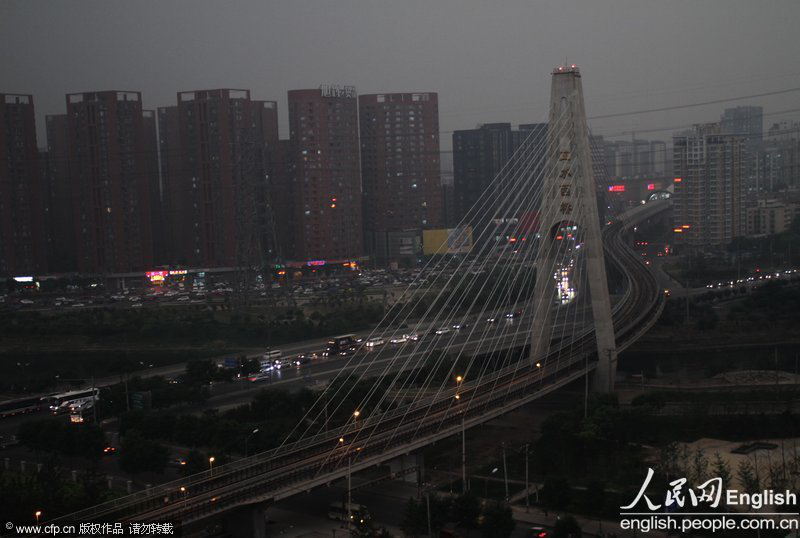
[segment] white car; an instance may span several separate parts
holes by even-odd
[[[377,347],[385,344],[385,342],[383,338],[379,337],[375,337],[370,339],[365,343],[365,346],[370,348],[374,347]]]
[[[447,327],[443,327],[441,328],[436,330],[435,333],[437,335],[443,335],[448,333],[451,332],[451,329]]]
[[[407,340],[413,341],[417,341],[420,339],[420,335],[416,333],[409,333],[402,336]]]
[[[408,340],[409,339],[404,336],[397,336],[399,337],[394,337],[390,339],[390,343],[393,344],[402,344],[407,342]]]
[[[185,302],[183,301],[188,301],[191,299],[187,296],[177,297],[176,301]]]
[[[143,306],[142,303],[135,303],[130,306],[133,308],[139,308]],[[77,304],[76,306],[78,306]]]

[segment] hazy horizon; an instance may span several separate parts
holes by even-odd
[[[66,93],[111,89],[142,91],[145,109],[174,105],[179,91],[225,87],[250,89],[252,98],[278,101],[282,139],[287,137],[286,91],[326,83],[353,84],[360,93],[416,91],[438,91],[443,150],[450,147],[450,132],[489,122],[527,123],[546,120],[551,68],[567,60],[581,66],[589,116],[666,107],[800,87],[800,43],[795,38],[795,21],[800,19],[800,3],[786,0],[760,4],[744,0],[711,2],[630,0],[537,2],[511,1],[493,7],[477,0],[362,4],[351,0],[332,4],[304,1],[288,3],[181,1],[137,3],[88,1],[79,3],[10,0],[0,6],[2,93],[32,93],[36,104],[39,147],[44,145],[44,115],[64,113]],[[630,137],[629,131],[643,131],[641,138],[669,138],[672,128],[718,119],[724,107],[749,104],[764,105],[766,126],[784,117],[774,113],[795,108],[800,91],[692,108],[591,121],[594,134]]]

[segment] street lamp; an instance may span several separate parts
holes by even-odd
[[[455,379],[458,384],[459,382],[459,384],[463,381],[463,377],[461,375],[457,375]]]
[[[536,365],[535,363],[536,368],[541,368],[541,362],[536,362]]]
[[[215,458],[214,456],[210,456],[208,462],[209,460],[210,471],[210,473],[213,477],[213,464],[215,460]]]
[[[354,418],[356,419],[360,416],[360,412],[359,410],[355,410],[353,414]]]
[[[249,438],[258,433],[259,432],[259,428],[254,428],[251,433],[246,436],[245,441],[245,457],[249,456],[248,455],[248,444]]]
[[[42,511],[41,510],[37,510],[34,515],[37,523],[38,524],[42,515]]]

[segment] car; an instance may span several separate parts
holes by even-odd
[[[188,301],[191,299],[187,296],[177,297],[176,301],[178,301],[183,302]]]
[[[489,316],[486,320],[487,323],[495,323],[496,321],[496,317],[492,316],[490,318]]]
[[[516,310],[506,314],[505,318],[512,319],[517,318],[521,316],[523,312],[522,310]]]
[[[528,528],[525,534],[526,538],[549,538],[551,535],[549,531],[543,527],[538,526],[534,526]]]
[[[75,307],[83,307],[86,305],[83,303],[75,303],[75,304],[71,306]]]
[[[297,356],[296,356],[293,362],[295,366],[299,366],[303,365],[308,364],[312,361],[312,359],[311,355],[306,354],[302,354]]]
[[[0,436],[0,449],[8,448],[19,444],[19,441],[15,435],[11,435],[9,436]]]
[[[402,344],[407,342],[408,340],[409,339],[404,336],[397,336],[390,339],[390,343],[393,344]]]
[[[29,299],[24,299],[20,300],[20,302],[21,304],[30,305],[34,304],[34,301]]]
[[[461,322],[463,323],[457,323],[452,325],[452,329],[457,330],[465,329],[469,327],[469,325],[465,322]]]
[[[413,341],[417,341],[420,339],[420,335],[417,333],[409,333],[402,336],[408,340]]]
[[[368,340],[365,344],[366,347],[371,348],[381,346],[385,344],[385,342],[383,338],[379,337],[373,337]]]
[[[104,455],[113,455],[116,453],[117,449],[116,447],[110,445],[105,447],[104,447],[103,451]]]
[[[248,376],[248,381],[253,382],[257,382],[266,380],[270,378],[270,376],[269,371],[263,371],[265,372],[261,372]]]
[[[443,335],[448,333],[452,331],[451,330],[449,327],[442,327],[438,329],[435,332],[436,335]]]
[[[142,303],[138,302],[140,303],[135,303],[130,306],[133,308],[137,308],[142,307]],[[80,305],[76,305],[74,306],[78,306]],[[80,306],[82,306],[81,304]]]

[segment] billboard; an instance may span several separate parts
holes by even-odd
[[[443,254],[462,254],[469,253],[472,247],[472,228],[469,226],[463,226],[455,228],[423,230],[423,252],[426,255]]]

